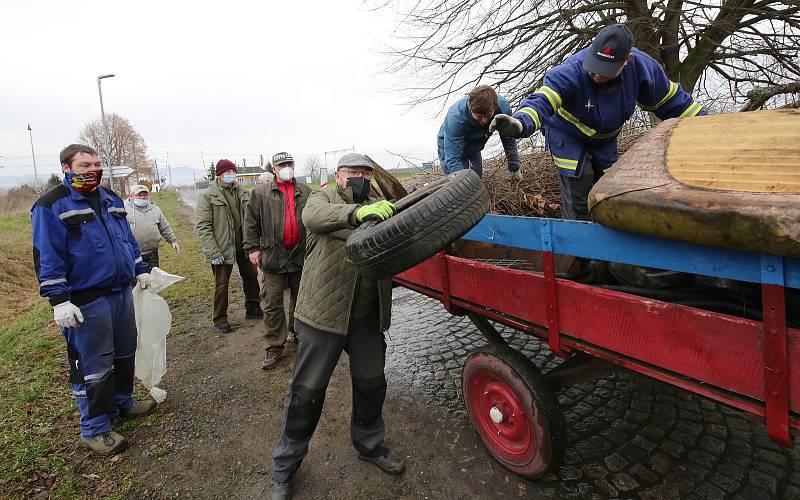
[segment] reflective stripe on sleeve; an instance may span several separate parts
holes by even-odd
[[[541,128],[541,122],[535,109],[528,107],[524,107],[517,111],[526,114],[531,117],[534,123],[536,131]]]
[[[562,100],[558,93],[555,90],[548,86],[542,86],[535,91],[534,94],[540,94],[545,96],[548,100],[550,104],[555,112],[562,104]]]
[[[679,117],[683,118],[684,117],[688,117],[697,115],[700,111],[702,109],[702,105],[694,101]]]
[[[675,96],[679,88],[678,84],[674,82],[670,81],[670,86],[667,93],[659,102],[652,106],[640,105],[641,108],[645,110],[650,111],[657,109],[668,101]]]

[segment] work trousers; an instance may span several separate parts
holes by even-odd
[[[228,288],[231,274],[233,269],[233,265],[223,264],[221,265],[211,265],[215,280],[215,288],[212,320],[215,325],[227,319],[228,299]],[[242,281],[245,299],[246,308],[258,308],[260,300],[259,297],[259,286],[257,276],[257,268],[249,260],[246,254],[242,251],[237,251],[236,256],[237,264]]]
[[[368,456],[377,456],[385,453],[385,425],[381,414],[386,392],[386,380],[384,374],[386,344],[380,330],[377,310],[370,315],[358,318],[351,318],[347,335],[340,335],[315,329],[297,320],[294,327],[299,335],[299,346],[294,370],[285,402],[282,435],[273,452],[273,481],[285,482],[296,472],[308,451],[308,446],[320,417],[329,380],[343,350],[349,354],[352,385],[352,409],[350,429],[352,443],[359,453]]]
[[[482,178],[482,158],[481,151],[477,151],[471,155],[461,158],[463,165],[462,169],[472,169]],[[448,168],[445,162],[445,155],[443,149],[438,149],[438,154],[444,175],[448,175],[460,169],[448,169]]]
[[[81,436],[89,438],[111,431],[111,423],[120,413],[128,410],[135,404],[132,396],[137,334],[131,288],[127,287],[122,291],[100,296],[87,304],[79,306],[84,319],[83,323],[76,328],[61,328],[66,341],[72,391],[80,413]]]
[[[264,320],[266,333],[267,347],[281,347],[285,344],[288,334],[288,325],[294,325],[294,313],[301,277],[301,272],[285,273],[272,273],[263,271],[259,274],[261,278],[261,299],[263,303]],[[288,310],[288,323],[287,320],[287,313],[284,303],[284,291],[288,287],[290,291],[290,302]]]
[[[154,250],[146,253],[142,253],[141,256],[144,262],[148,264],[150,270],[155,267],[159,267],[159,255],[158,248]]]
[[[603,169],[608,167],[603,167],[594,161],[592,161],[592,156],[587,154],[582,158],[583,164],[579,169],[580,174],[576,177],[571,177],[560,175],[560,189],[562,197],[562,218],[569,220],[580,220],[589,221],[588,198],[590,190],[603,174]]]

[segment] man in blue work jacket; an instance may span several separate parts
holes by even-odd
[[[498,130],[501,135],[512,137],[529,137],[539,129],[543,130],[547,147],[560,174],[563,219],[588,220],[587,198],[591,188],[603,174],[618,159],[617,136],[626,120],[632,115],[637,102],[642,109],[654,112],[660,119],[706,115],[705,109],[676,83],[670,81],[659,63],[648,55],[633,47],[633,35],[627,27],[619,23],[602,29],[590,46],[572,55],[562,64],[545,73],[543,85],[525,99],[513,115],[497,115],[490,126],[491,131]]]
[[[99,186],[103,171],[101,160],[94,148],[85,145],[73,144],[60,151],[60,159],[65,180],[41,196],[32,208],[33,257],[41,295],[48,298],[54,309],[54,318],[66,340],[72,390],[80,413],[81,443],[94,452],[107,456],[121,451],[128,445],[124,437],[112,431],[111,422],[118,417],[138,417],[152,412],[156,406],[155,401],[134,401],[132,394],[137,333],[132,300],[132,284],[146,288],[149,280],[148,266],[141,258],[140,249],[127,221],[123,202],[117,194]]]
[[[511,108],[506,98],[497,95],[495,91],[487,85],[478,85],[466,96],[455,103],[449,110],[438,134],[437,141],[438,155],[445,175],[464,169],[473,169],[480,177],[482,174],[482,158],[481,153],[490,137],[489,124],[497,113],[511,114]],[[518,181],[523,177],[519,167],[516,139],[508,137],[500,137],[506,155],[508,169]]]

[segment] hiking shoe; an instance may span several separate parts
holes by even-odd
[[[84,446],[93,452],[104,456],[118,453],[124,450],[127,446],[127,440],[122,436],[112,431],[93,437],[87,437],[81,436],[80,441]]]
[[[267,349],[267,354],[262,362],[261,366],[263,370],[269,370],[275,368],[282,356],[283,347],[271,347]]]
[[[153,400],[147,399],[149,400],[136,401],[132,407],[126,411],[120,411],[120,417],[125,418],[136,418],[148,415],[155,411],[157,407],[157,403]]]
[[[359,453],[357,458],[371,463],[377,466],[385,473],[393,475],[399,475],[403,473],[405,465],[402,459],[394,455],[388,448],[382,455],[372,457],[363,455]]]
[[[224,320],[214,325],[215,330],[219,333],[227,333],[232,331],[233,329],[231,325],[227,319]]]
[[[258,306],[246,306],[245,319],[251,320],[254,319],[261,319],[263,316],[263,310]]]
[[[270,493],[270,500],[290,500],[293,495],[293,478],[289,478],[286,482],[279,483],[274,481],[271,482]]]

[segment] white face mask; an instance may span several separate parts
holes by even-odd
[[[285,167],[278,170],[277,177],[284,182],[288,182],[294,178],[294,169],[291,167]]]
[[[230,184],[234,182],[236,179],[235,173],[231,175],[223,175],[223,182]]]

